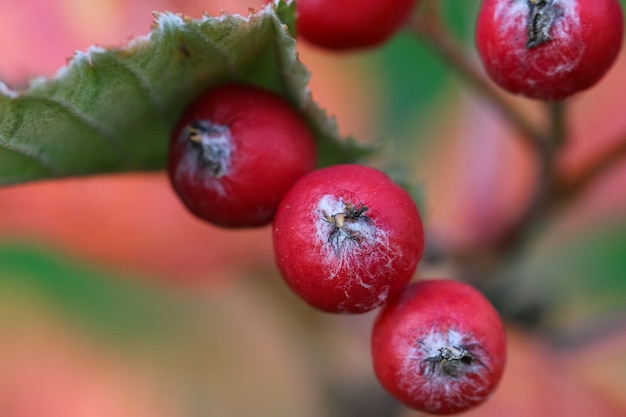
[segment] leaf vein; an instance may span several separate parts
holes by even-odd
[[[50,173],[52,175],[59,173],[55,168],[53,163],[46,158],[40,153],[34,152],[27,147],[20,147],[13,144],[8,141],[4,138],[0,138],[0,147],[8,151],[13,152],[27,158],[34,160]]]
[[[70,116],[86,127],[91,130],[108,143],[118,156],[121,157],[123,148],[121,144],[113,133],[108,131],[85,115],[74,108],[70,102],[47,96],[31,96],[32,99],[40,100],[56,106]]]
[[[168,114],[165,107],[159,100],[157,94],[155,94],[149,83],[147,78],[143,76],[141,72],[125,61],[118,56],[114,54],[113,58],[117,64],[125,70],[135,78],[138,86],[143,90],[156,112],[161,116],[165,118]]]

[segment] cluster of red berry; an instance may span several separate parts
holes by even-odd
[[[505,333],[497,312],[480,292],[465,284],[450,280],[420,280],[409,285],[423,253],[424,235],[420,213],[410,195],[379,170],[361,165],[337,165],[316,170],[316,141],[301,114],[279,95],[252,85],[225,84],[205,92],[191,105],[172,134],[168,168],[172,185],[190,212],[216,225],[232,228],[272,225],[276,264],[289,287],[311,306],[330,313],[363,313],[382,306],[374,325],[371,344],[374,370],[381,384],[400,401],[416,409],[439,414],[458,413],[483,402],[493,391],[501,378],[505,361]],[[475,35],[478,49],[486,70],[496,83],[512,92],[546,100],[563,99],[597,82],[613,62],[620,47],[622,35],[622,12],[617,0],[483,0]],[[390,38],[412,14],[418,0],[371,1],[344,0],[339,8],[334,1],[302,0],[296,2],[299,36],[324,48],[345,49],[372,47]]]

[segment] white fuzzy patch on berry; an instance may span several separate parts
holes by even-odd
[[[503,23],[500,27],[502,33],[507,33],[521,26],[525,27],[529,12],[528,0],[517,0],[512,2],[509,0],[500,0],[497,4],[494,10],[495,12],[495,21],[500,21]]]
[[[317,247],[321,253],[329,272],[327,279],[334,279],[339,274],[349,274],[350,278],[343,288],[346,295],[346,299],[350,299],[350,289],[354,284],[367,289],[373,289],[373,282],[378,282],[382,279],[388,279],[389,274],[393,271],[393,262],[398,256],[389,243],[387,232],[376,225],[375,220],[369,217],[366,207],[360,202],[345,201],[341,198],[328,194],[320,199],[313,214],[315,219]],[[360,305],[367,306],[378,306],[386,301],[390,290],[389,286],[378,286],[371,298],[363,301]]]
[[[319,239],[327,241],[325,246],[328,251],[328,255],[343,258],[350,256],[356,250],[365,245],[370,246],[374,244],[376,240],[376,227],[365,211],[353,221],[345,218],[348,207],[341,197],[338,199],[331,195],[324,195],[319,201],[317,209],[323,221],[324,222],[317,222],[317,235]],[[338,226],[337,222],[341,222],[341,227]],[[358,206],[351,204],[356,208],[358,209]]]
[[[451,407],[461,409],[480,402],[490,393],[489,384],[490,371],[489,367],[490,357],[471,335],[463,334],[453,329],[443,330],[437,326],[433,326],[429,333],[421,339],[415,341],[415,346],[410,350],[397,374],[400,388],[415,398],[425,398],[425,405],[427,409],[435,412],[445,407]],[[442,352],[446,350],[456,352],[468,352],[474,359],[468,362],[458,363],[458,374],[452,375],[446,373],[443,363],[445,362]]]
[[[585,48],[584,42],[580,42],[582,27],[579,12],[579,0],[552,0],[556,15],[549,31],[551,39],[540,46],[547,49],[541,57],[546,56],[558,57],[559,64],[551,66],[544,65],[541,59],[533,59],[525,47],[512,48],[510,53],[517,55],[519,60],[526,63],[547,76],[552,76],[562,73],[570,72],[580,64]],[[494,20],[499,23],[500,35],[501,39],[512,39],[523,34],[525,43],[527,35],[530,6],[528,0],[500,0],[495,7]],[[537,81],[528,78],[528,85],[533,86]]]
[[[502,36],[506,36],[510,35],[511,30],[520,31],[520,26],[525,34],[526,30],[530,8],[528,0],[516,0],[512,2],[509,0],[500,0],[495,7],[495,21],[501,22],[500,28]],[[551,33],[554,39],[576,36],[580,32],[581,28],[578,6],[578,0],[553,0],[553,5],[557,11],[557,17],[551,29]]]
[[[178,140],[186,142],[188,149],[177,169],[175,174],[177,179],[186,182],[193,182],[202,181],[203,188],[215,190],[220,195],[227,195],[221,179],[230,173],[232,156],[235,148],[229,127],[213,124],[208,121],[201,120],[183,130]]]

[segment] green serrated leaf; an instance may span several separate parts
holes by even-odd
[[[320,165],[356,161],[369,152],[352,141],[340,139],[335,121],[314,103],[307,88],[310,75],[307,69],[298,59],[292,35],[295,7],[292,1],[279,0],[246,17],[224,14],[219,17],[206,16],[196,20],[169,13],[156,13],[153,30],[146,36],[135,38],[122,48],[91,47],[85,52],[80,52],[51,79],[37,79],[24,91],[15,91],[0,82],[0,185],[41,179],[109,172],[162,169],[165,165],[169,134],[183,110],[197,95],[214,85],[230,81],[253,83],[282,94],[304,113],[320,145]]]

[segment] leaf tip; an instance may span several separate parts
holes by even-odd
[[[157,28],[167,28],[178,27],[183,26],[185,22],[183,16],[179,14],[168,12],[152,12],[155,19],[155,24]]]
[[[56,79],[62,79],[74,68],[82,65],[93,66],[93,59],[94,55],[98,54],[102,54],[106,53],[106,49],[102,47],[95,45],[90,45],[86,51],[75,51],[73,56],[68,60],[68,64],[60,68],[57,72],[54,77]],[[37,84],[36,80],[34,84]]]

